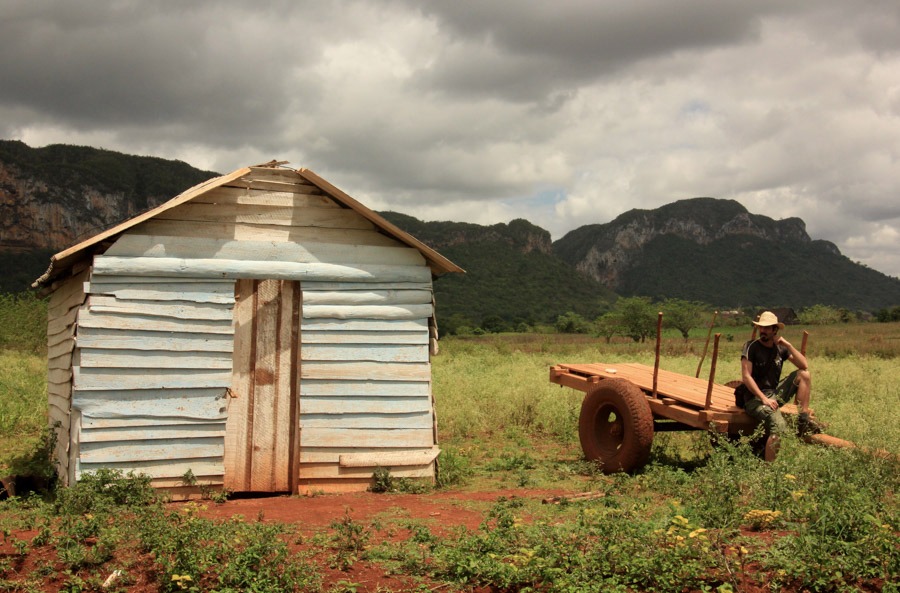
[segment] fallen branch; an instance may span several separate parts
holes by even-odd
[[[564,501],[573,502],[601,498],[606,496],[606,492],[587,492],[571,495],[557,496],[546,498],[542,500],[542,504],[559,504]]]

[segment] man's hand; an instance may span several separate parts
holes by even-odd
[[[778,410],[778,404],[776,400],[766,397],[764,394],[760,399],[763,405],[767,406],[773,410]]]
[[[775,344],[776,346],[781,345],[785,347],[790,349],[792,346],[788,341],[781,336],[778,336],[775,340]]]

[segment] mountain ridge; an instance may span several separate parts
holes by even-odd
[[[737,201],[700,197],[676,201],[652,210],[632,209],[606,223],[581,226],[554,242],[548,231],[524,219],[491,225],[446,221],[426,222],[398,212],[379,212],[387,219],[468,270],[465,276],[448,275],[434,284],[439,311],[444,319],[455,316],[460,324],[478,325],[485,317],[500,317],[512,324],[550,321],[571,310],[590,318],[606,311],[618,296],[644,296],[702,301],[716,307],[828,305],[870,311],[900,303],[900,281],[847,259],[831,242],[810,238],[802,218],[775,219],[751,213]],[[180,161],[126,155],[101,149],[57,145],[34,149],[18,141],[0,140],[0,259],[7,273],[0,280],[0,291],[21,291],[45,269],[49,255],[148,209],[217,174],[198,170]]]

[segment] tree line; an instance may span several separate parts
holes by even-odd
[[[615,337],[625,337],[641,343],[656,334],[658,317],[661,312],[663,328],[676,331],[687,340],[692,330],[709,327],[713,322],[721,326],[747,326],[765,307],[746,307],[738,310],[720,311],[703,302],[672,298],[656,301],[646,296],[620,297],[603,313],[593,319],[572,311],[559,315],[551,327],[531,319],[518,317],[509,319],[496,315],[490,315],[477,324],[464,315],[456,313],[441,322],[441,335],[480,335],[494,333],[546,331],[574,334],[590,334],[605,338],[608,343]],[[900,321],[900,306],[880,310],[875,313],[855,312],[848,309],[818,304],[799,310],[796,322],[804,326],[871,321],[885,322]]]

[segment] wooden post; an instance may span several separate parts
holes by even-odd
[[[705,403],[705,409],[709,409],[711,406],[711,401],[712,393],[715,377],[717,361],[719,345],[719,341],[721,334],[717,333],[714,340],[714,349],[711,363],[711,367]]]
[[[708,350],[709,343],[711,334],[717,318],[718,311],[715,311],[712,321],[710,324],[703,352],[701,356],[695,376],[697,378],[699,378],[699,375]]]
[[[661,334],[663,313],[658,311],[656,347],[655,350],[655,361],[653,377],[653,384],[652,395],[655,399],[657,396],[658,375],[660,359]]]
[[[803,333],[802,341],[800,351],[805,357],[806,352],[809,333],[808,331],[804,330]]]

